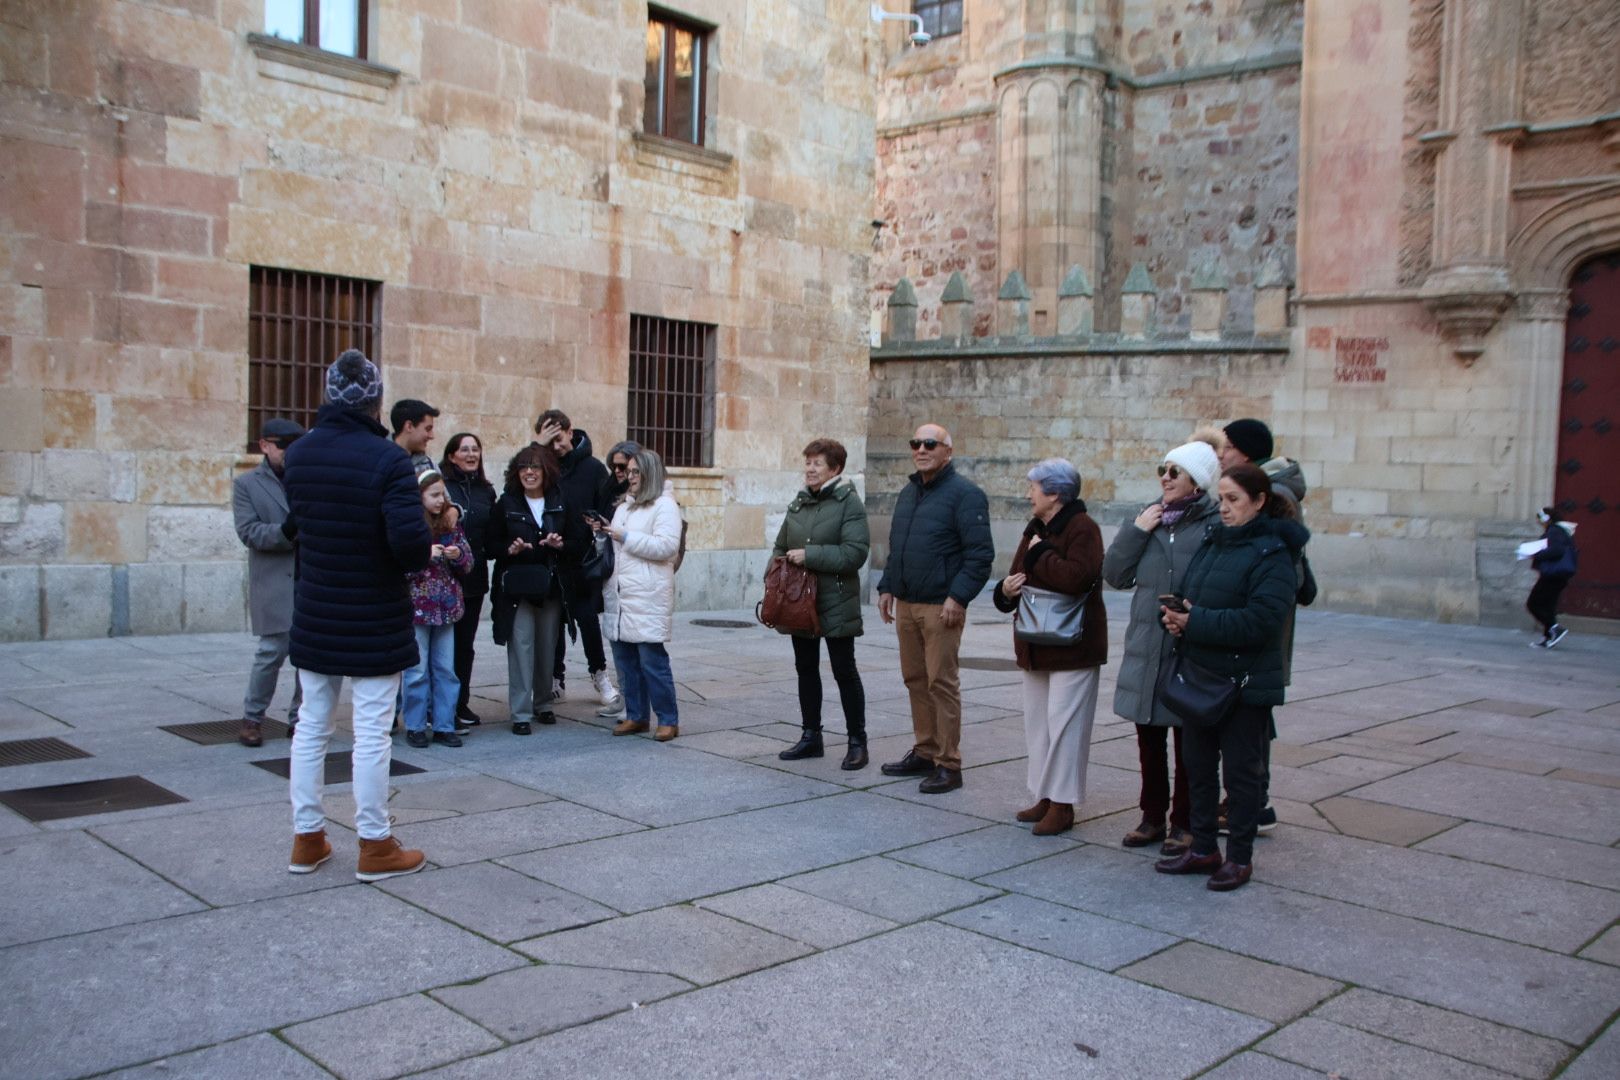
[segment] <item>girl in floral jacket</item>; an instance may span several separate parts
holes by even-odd
[[[430,565],[408,575],[418,655],[417,664],[404,675],[403,714],[408,744],[420,748],[429,746],[428,723],[432,720],[432,741],[454,747],[463,745],[456,731],[455,714],[460,684],[454,668],[454,625],[465,613],[461,578],[471,570],[475,560],[441,475],[430,468],[419,473],[418,482],[425,514],[434,538]]]

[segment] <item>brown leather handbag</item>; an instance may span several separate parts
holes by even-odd
[[[820,636],[820,624],[817,609],[817,579],[814,572],[792,563],[784,556],[775,556],[766,572],[764,597],[756,608],[756,615],[763,624],[782,633],[807,633]]]

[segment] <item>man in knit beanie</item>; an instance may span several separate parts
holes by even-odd
[[[353,348],[341,354],[325,373],[325,403],[312,430],[286,451],[283,476],[292,520],[297,522],[301,570],[295,585],[290,651],[304,693],[291,751],[290,784],[295,834],[289,872],[310,874],[331,857],[322,802],[326,753],[343,678],[352,683],[353,786],[360,851],[356,877],[371,882],[422,868],[423,852],[405,850],[392,835],[386,806],[391,758],[390,722],[402,672],[416,665],[418,656],[406,573],[428,566],[433,541],[408,453],[392,441],[379,421],[383,385],[377,366]]]
[[[1274,442],[1271,430],[1263,421],[1252,418],[1241,418],[1225,426],[1226,448],[1220,453],[1220,463],[1223,469],[1238,464],[1253,463],[1267,473],[1277,494],[1291,504],[1297,516],[1303,516],[1299,507],[1306,494],[1307,486],[1298,464],[1288,459],[1274,456]]]

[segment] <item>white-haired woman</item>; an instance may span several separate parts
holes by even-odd
[[[996,586],[993,599],[999,610],[1014,611],[1026,586],[1083,599],[1083,627],[1079,640],[1069,645],[1042,645],[1013,640],[1018,664],[1022,671],[1029,786],[1036,803],[1015,815],[1020,822],[1033,822],[1035,835],[1053,835],[1073,828],[1075,806],[1083,800],[1100,667],[1107,659],[1107,617],[1100,588],[1103,548],[1100,531],[1079,496],[1081,477],[1069,461],[1055,457],[1038,463],[1027,475],[1032,517],[1016,550],[1009,575]]]
[[[609,531],[616,546],[613,574],[604,589],[603,630],[611,645],[624,700],[625,718],[612,731],[617,736],[648,731],[652,714],[658,716],[657,741],[669,741],[678,735],[678,715],[674,684],[665,643],[671,640],[675,592],[673,565],[680,547],[682,519],[660,457],[656,452],[643,448],[633,455],[626,473],[627,489],[610,522],[593,521],[593,529]]]

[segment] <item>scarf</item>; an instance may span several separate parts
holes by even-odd
[[[1161,524],[1168,526],[1174,526],[1199,499],[1201,493],[1195,492],[1194,494],[1180,500],[1163,504],[1164,508],[1161,518]]]

